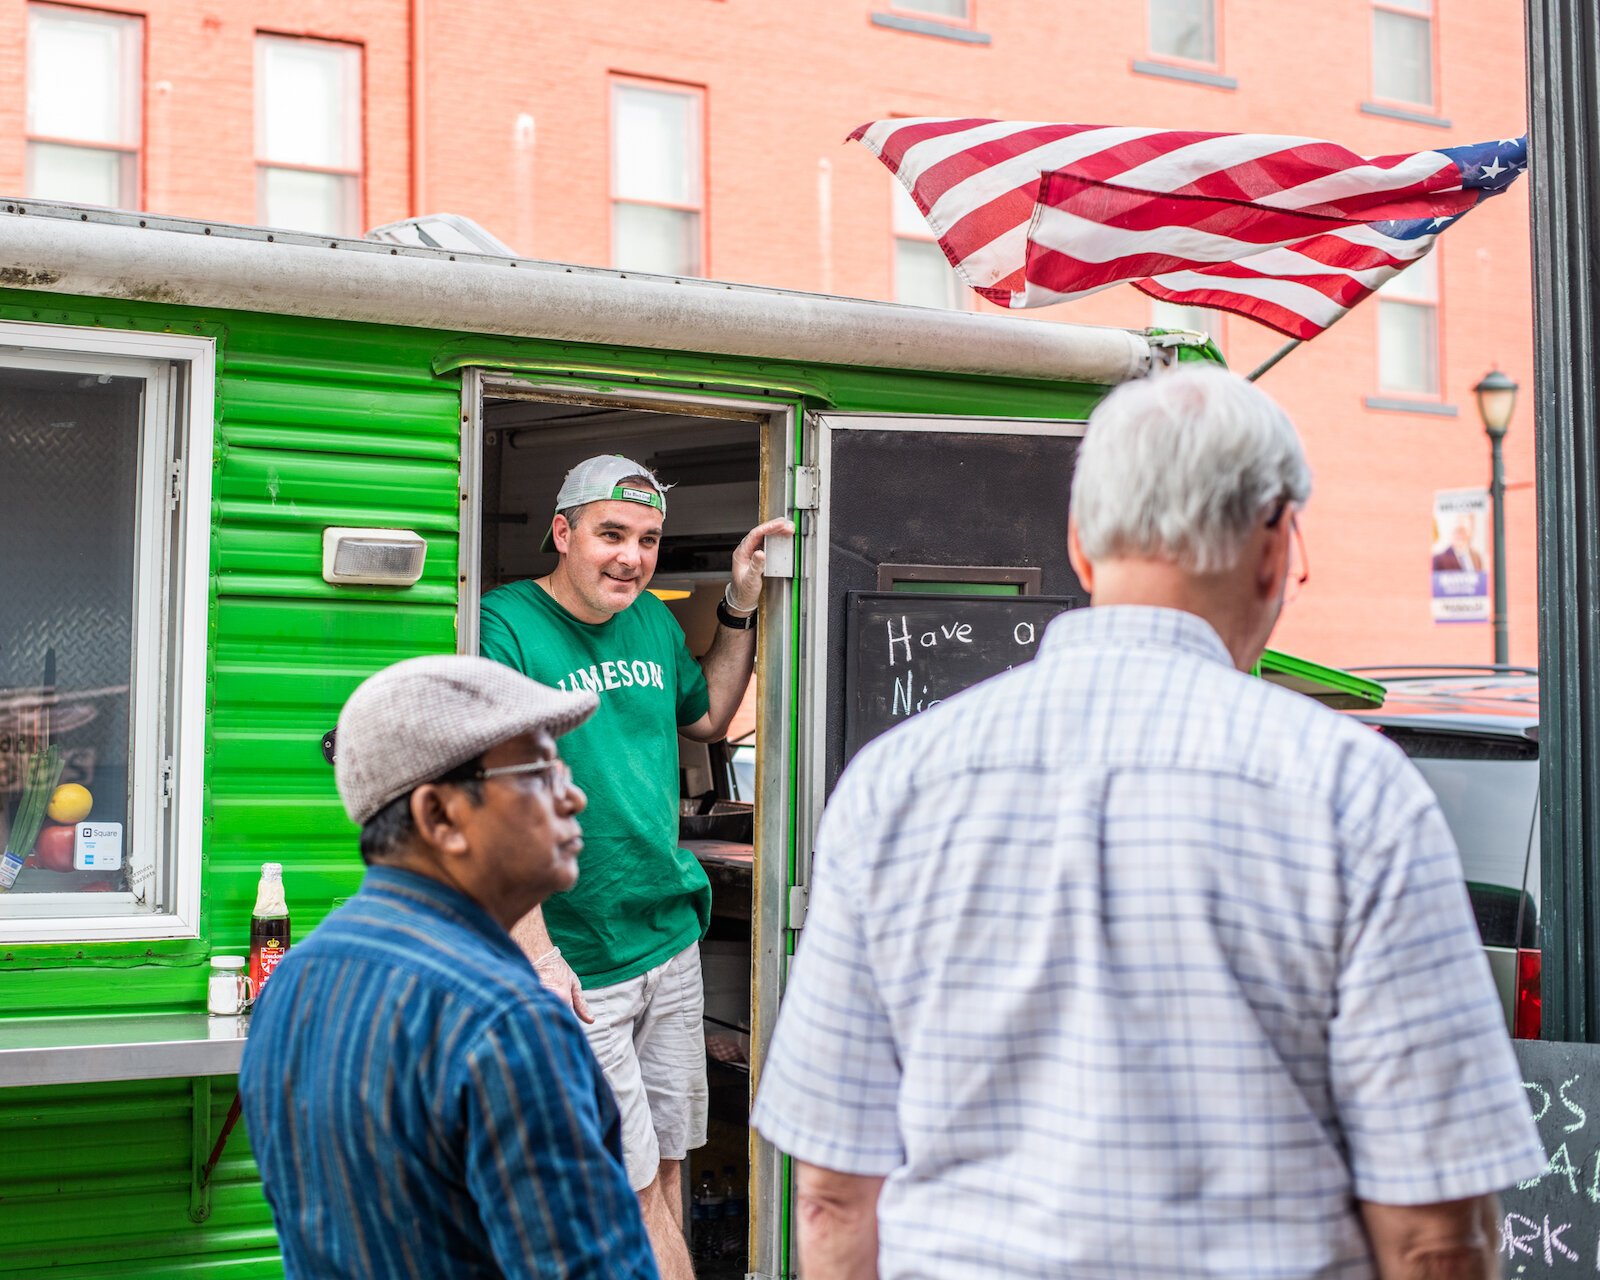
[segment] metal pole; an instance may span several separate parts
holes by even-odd
[[[1302,339],[1293,339],[1288,342],[1254,370],[1246,376],[1246,380],[1254,382],[1272,368],[1285,357],[1301,343]]]
[[[1494,663],[1498,666],[1509,665],[1507,609],[1505,526],[1504,518],[1505,484],[1503,465],[1503,433],[1490,432],[1492,464],[1490,493],[1493,539],[1493,637]]]
[[[1593,426],[1600,418],[1600,221],[1600,20],[1593,0],[1527,0],[1528,121],[1530,128],[1538,511],[1543,1037],[1587,1043],[1600,1038],[1600,990],[1590,971],[1600,943],[1600,634],[1600,458]]]

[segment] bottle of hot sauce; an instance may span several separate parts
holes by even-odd
[[[258,893],[251,920],[249,971],[252,996],[258,999],[269,976],[290,947],[290,919],[284,894],[281,863],[269,862],[262,865]]]

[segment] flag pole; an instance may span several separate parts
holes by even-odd
[[[1289,341],[1247,376],[1246,380],[1254,382],[1272,368],[1300,344],[1302,340],[1297,338]]]

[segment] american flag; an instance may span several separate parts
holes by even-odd
[[[1147,294],[1182,305],[1217,308],[1251,317],[1297,339],[1315,336],[1403,268],[1427,253],[1437,236],[1483,199],[1503,191],[1526,167],[1526,136],[1409,154],[1365,157],[1315,138],[967,119],[901,118],[871,122],[849,135],[872,150],[907,189],[961,278],[980,294],[1007,308],[1035,307],[1078,298],[1118,283],[1132,282]]]

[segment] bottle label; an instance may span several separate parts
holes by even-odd
[[[259,997],[266,982],[286,953],[287,949],[278,938],[271,938],[266,940],[252,952],[250,968],[251,989],[255,997]]]

